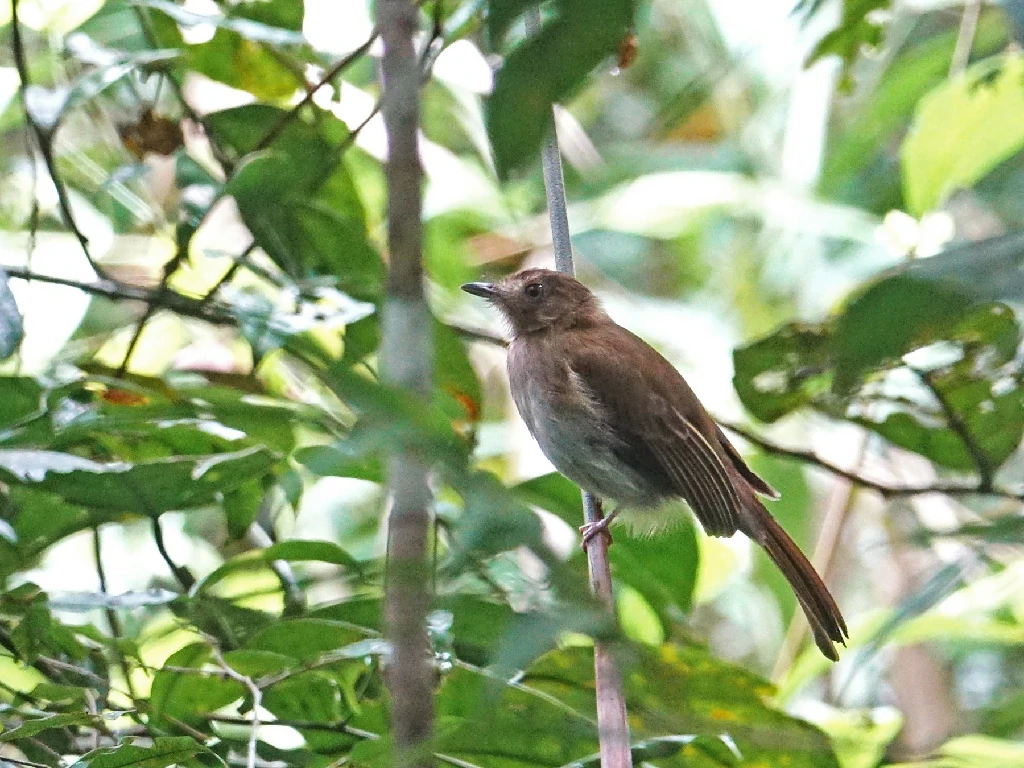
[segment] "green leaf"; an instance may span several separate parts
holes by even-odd
[[[498,48],[512,23],[529,9],[539,4],[541,0],[489,0],[486,21],[488,38],[492,48]]]
[[[250,41],[276,45],[303,44],[305,39],[301,32],[301,9],[296,17],[296,3],[283,3],[279,0],[258,3],[250,2],[241,3],[233,9],[230,15],[194,13],[169,0],[131,0],[132,4],[160,11],[185,27],[207,24],[215,26],[222,30],[229,30]],[[265,10],[258,6],[269,6]]]
[[[163,768],[183,763],[198,754],[213,755],[211,751],[191,737],[163,737],[157,736],[151,745],[143,745],[145,740],[132,737],[124,740],[118,746],[102,748],[89,752],[74,764],[71,768]]]
[[[919,103],[913,123],[901,150],[906,201],[911,212],[920,215],[939,205],[956,190],[970,187],[1001,162],[1024,148],[1024,127],[1018,117],[1024,112],[1024,54],[1010,53],[989,58],[970,68],[962,75],[938,86]]]
[[[1024,746],[1017,742],[976,735],[969,735],[952,739],[940,748],[934,758],[916,762],[895,764],[888,764],[886,768],[1017,768],[1024,763]]]
[[[9,285],[9,275],[0,267],[0,361],[6,360],[16,352],[24,336],[24,330],[22,318],[13,294]]]
[[[84,712],[77,713],[52,714],[32,719],[27,719],[19,726],[0,732],[0,743],[9,743],[33,737],[37,734],[49,729],[83,725],[97,727],[101,724],[98,716]],[[11,713],[5,713],[6,718]]]
[[[246,691],[240,683],[218,674],[209,647],[202,643],[193,643],[172,654],[165,663],[164,667],[181,668],[195,668],[195,674],[161,669],[155,674],[150,696],[150,701],[154,718],[170,718],[195,723],[205,714],[211,713],[242,697]]]
[[[49,451],[0,450],[0,475],[5,481],[61,496],[69,503],[105,512],[131,512],[154,517],[166,511],[189,509],[216,501],[219,494],[245,482],[248,478],[266,471],[276,459],[260,446],[240,451],[196,457],[192,456],[137,462],[97,462],[74,455]]]
[[[757,418],[766,422],[772,422],[812,402],[830,388],[832,359],[831,336],[828,326],[792,324],[761,340],[736,349],[733,356],[734,368],[734,387],[744,406]]]
[[[320,112],[316,126],[293,119],[280,131],[268,149],[255,151],[261,141],[277,129],[287,112],[262,105],[251,105],[210,114],[209,119],[214,131],[240,155],[247,155],[225,187],[225,192],[235,198],[244,221],[260,245],[279,266],[296,279],[325,274],[336,278],[336,287],[355,298],[372,301],[380,297],[384,271],[383,261],[367,239],[365,215],[360,197],[340,151],[349,134],[344,124],[330,113]]]
[[[499,177],[505,179],[536,161],[537,153],[552,124],[552,105],[569,97],[602,61],[616,53],[633,22],[634,4],[631,0],[561,0],[556,6],[556,17],[544,25],[539,32],[513,50],[496,76],[493,92],[486,105],[486,122]]]
[[[945,338],[967,314],[983,303],[1003,300],[1014,301],[1024,296],[1024,233],[1016,233],[952,247],[933,257],[913,261],[893,274],[874,283],[853,300],[836,322],[834,348],[836,369],[832,391],[839,393],[848,392],[865,372],[914,349]]]
[[[365,634],[344,623],[320,619],[303,618],[277,622],[267,627],[249,640],[246,645],[246,649],[272,651],[300,661],[312,661],[321,655],[366,639]]]
[[[632,737],[637,740],[672,734],[718,737],[727,734],[742,757],[742,764],[786,765],[795,768],[839,768],[827,736],[813,726],[773,708],[766,703],[774,690],[769,683],[742,669],[715,659],[705,648],[674,644],[650,649],[635,645],[627,658],[621,658]],[[591,714],[596,706],[593,685],[593,658],[591,649],[578,647],[552,652],[532,666],[522,678],[522,684],[558,698],[579,713]]]
[[[699,550],[695,528],[688,511],[680,505],[677,522],[670,528],[648,537],[632,536],[615,533],[615,545],[608,550],[615,579],[636,589],[658,614],[666,633],[670,633],[673,623],[682,619],[691,607],[699,563]]]

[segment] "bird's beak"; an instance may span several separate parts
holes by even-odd
[[[496,286],[492,283],[474,282],[462,285],[461,289],[466,292],[474,295],[488,299],[495,299],[499,294]]]

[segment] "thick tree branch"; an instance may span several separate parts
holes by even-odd
[[[413,0],[377,0],[375,22],[385,45],[381,67],[382,89],[381,104],[387,136],[388,239],[390,258],[382,318],[381,371],[383,380],[429,398],[431,390],[432,352],[431,321],[423,290],[421,230],[421,197],[422,175],[418,144],[420,71],[413,42],[419,14]],[[385,627],[392,651],[386,678],[391,697],[391,718],[398,768],[430,765],[429,744],[433,727],[433,667],[426,618],[430,603],[428,550],[431,494],[427,482],[427,465],[412,453],[398,451],[388,458],[388,485],[392,499],[388,530],[388,560],[385,595]]]

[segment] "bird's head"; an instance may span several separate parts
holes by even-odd
[[[462,286],[462,290],[487,299],[495,304],[510,325],[513,336],[540,332],[554,328],[564,329],[587,324],[605,317],[597,299],[591,291],[572,277],[561,273],[543,269],[528,269],[509,276],[497,283],[469,283]]]

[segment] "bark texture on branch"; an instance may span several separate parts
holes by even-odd
[[[420,74],[413,40],[418,24],[418,12],[413,0],[377,0],[376,22],[384,47],[381,67],[383,116],[387,134],[388,243],[390,259],[382,321],[381,373],[385,382],[430,397],[432,357],[431,323],[423,291],[421,232],[421,199],[422,171],[418,147],[419,95]],[[388,459],[388,485],[392,501],[388,530],[388,565],[385,601],[385,626],[392,650],[386,676],[391,698],[392,729],[399,766],[429,765],[433,714],[433,671],[426,621],[430,603],[428,557],[430,492],[427,482],[427,468],[420,459],[408,453],[397,452]]]

